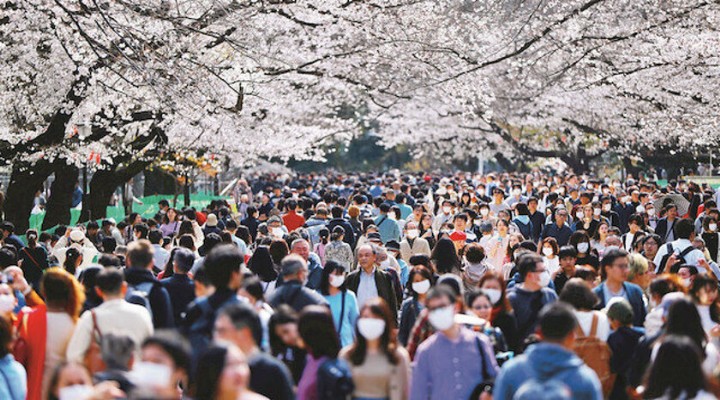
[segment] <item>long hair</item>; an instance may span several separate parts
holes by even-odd
[[[393,324],[392,315],[389,307],[383,299],[379,298],[375,298],[366,302],[361,309],[359,314],[362,315],[365,310],[369,310],[374,316],[382,318],[385,322],[385,329],[380,338],[380,348],[391,364],[396,365],[399,360],[397,353],[398,344],[396,336],[393,332]],[[360,333],[356,325],[355,341],[351,346],[348,352],[349,360],[355,365],[360,365],[364,363],[367,353],[367,341]]]
[[[272,258],[273,263],[276,265],[280,265],[283,258],[288,255],[290,251],[288,245],[286,241],[282,239],[273,239],[269,246],[269,252]]]
[[[248,268],[264,282],[272,282],[278,278],[278,272],[276,271],[274,262],[268,247],[266,246],[258,246],[250,259],[248,263]]]
[[[668,311],[667,320],[665,331],[665,335],[678,335],[690,338],[701,350],[705,348],[708,340],[705,332],[703,328],[700,316],[694,303],[686,298],[682,298],[671,305]],[[704,359],[704,350],[702,359]]]
[[[334,324],[332,315],[327,307],[316,305],[305,306],[300,315],[298,323],[298,332],[300,336],[305,344],[308,351],[313,357],[318,358],[323,357],[336,358],[340,349],[340,342]]]
[[[221,344],[213,344],[204,352],[198,361],[196,376],[196,381],[195,398],[198,400],[212,400],[216,398],[219,382],[226,363],[226,359],[228,351],[228,347]]]
[[[456,251],[454,243],[449,238],[440,238],[431,252],[431,258],[434,262],[438,273],[441,274],[449,273],[456,269],[461,269],[461,262]]]
[[[53,267],[46,270],[41,279],[40,284],[40,290],[47,303],[56,307],[61,308],[75,321],[77,321],[85,299],[85,295],[83,287],[70,273],[58,267]]]
[[[656,357],[649,370],[644,398],[660,398],[664,396],[673,399],[679,398],[683,391],[687,398],[695,398],[698,392],[706,388],[705,376],[702,369],[702,351],[693,340],[685,336],[669,335],[663,340]]]
[[[718,290],[717,281],[706,274],[697,274],[694,279],[691,287],[689,293],[695,303],[700,304],[699,291],[704,288],[706,291],[711,289]],[[720,305],[716,300],[709,306],[710,316],[713,322],[720,323]]]
[[[77,261],[82,257],[82,253],[77,248],[71,247],[66,250],[66,257],[63,266],[65,270],[74,275],[76,271],[77,266],[76,265]]]
[[[322,295],[330,295],[329,289],[330,283],[330,276],[333,272],[338,271],[345,272],[345,267],[337,262],[333,260],[327,260],[321,274],[321,279],[319,288]],[[347,289],[345,281],[338,289],[344,294]]]

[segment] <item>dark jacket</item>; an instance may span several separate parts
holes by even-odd
[[[175,326],[173,310],[169,295],[167,291],[154,276],[151,271],[145,269],[133,268],[125,268],[125,279],[129,285],[136,285],[145,282],[154,282],[149,294],[148,298],[152,312],[153,325],[155,329],[167,328],[171,328]]]
[[[542,212],[536,211],[535,213],[530,215],[530,219],[533,225],[532,234],[532,240],[538,243],[541,236],[542,230],[545,224],[546,217]]]
[[[327,225],[327,229],[332,233],[333,228],[336,226],[342,226],[345,232],[343,241],[351,246],[353,250],[355,247],[355,237],[354,230],[351,224],[346,220],[342,218],[334,218],[329,221]]]
[[[273,308],[277,308],[281,304],[287,304],[296,311],[299,312],[307,305],[326,305],[328,304],[324,297],[317,292],[304,286],[299,281],[293,280],[286,282],[275,290],[269,297],[268,302]]]
[[[621,327],[609,335],[607,342],[612,352],[610,360],[610,365],[612,372],[616,373],[617,377],[611,393],[610,399],[627,399],[626,388],[628,385],[628,374],[631,367],[632,357],[640,339],[643,333],[629,327]]]
[[[253,391],[274,400],[291,400],[295,398],[293,387],[293,379],[288,368],[282,362],[268,354],[259,351],[248,359],[248,363],[251,374],[250,379],[249,388]]]
[[[646,311],[643,299],[643,294],[642,289],[638,285],[624,281],[623,286],[626,298],[632,306],[634,317],[632,325],[642,327],[646,316]],[[600,301],[596,308],[599,310],[605,308],[606,304],[603,292],[607,283],[603,282],[592,290],[600,300]]]
[[[168,292],[174,313],[174,317],[175,321],[180,321],[187,310],[188,305],[195,299],[195,289],[194,282],[185,274],[174,274],[173,276],[164,279],[160,281],[163,286]]]
[[[249,216],[241,221],[240,224],[247,227],[253,240],[257,237],[257,232],[259,224],[259,220],[251,216]]]
[[[655,233],[665,242],[668,234],[668,218],[661,218],[657,223],[655,229]],[[673,231],[673,238],[677,240],[677,236],[675,233],[675,227],[680,218],[677,218],[671,223]]]
[[[568,244],[569,239],[573,232],[568,224],[564,224],[561,229],[554,221],[553,223],[545,225],[545,226],[542,232],[542,239],[549,237],[555,238],[559,246],[561,247]]]
[[[414,297],[408,297],[403,301],[401,308],[400,324],[398,334],[398,340],[403,346],[407,346],[411,331],[415,324],[418,315],[423,307]]]
[[[378,296],[387,302],[393,314],[393,321],[397,321],[397,310],[398,310],[396,294],[393,284],[392,277],[386,272],[382,271],[376,267],[374,274]],[[357,270],[349,274],[346,279],[347,288],[358,294],[358,290],[360,282],[360,274],[362,273],[362,269],[357,269]]]

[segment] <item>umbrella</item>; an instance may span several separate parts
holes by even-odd
[[[664,207],[669,204],[673,204],[677,207],[678,213],[681,216],[687,214],[689,209],[690,203],[685,197],[680,194],[668,194],[656,199],[654,203],[656,210],[660,210]]]

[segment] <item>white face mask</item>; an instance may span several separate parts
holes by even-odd
[[[583,254],[587,253],[587,252],[589,248],[589,244],[585,242],[582,242],[577,244],[577,248],[578,252]]]
[[[78,400],[87,399],[91,397],[93,390],[93,386],[87,385],[78,384],[76,385],[68,386],[60,389],[58,393],[59,395],[59,400]]]
[[[419,282],[413,282],[412,284],[412,290],[419,294],[425,294],[430,289],[431,285],[429,280],[425,279]]]
[[[550,281],[550,276],[549,272],[545,271],[540,276],[540,280],[539,285],[542,287],[546,287],[549,285]]]
[[[516,196],[520,196],[521,194],[521,190],[519,189],[515,189],[514,191],[513,189],[513,194]]]
[[[337,288],[341,286],[343,284],[345,280],[345,276],[343,275],[330,275],[329,278],[329,282],[332,286]]]
[[[282,228],[276,227],[278,228],[272,228],[272,234],[277,237],[282,237],[284,234],[284,232]]]
[[[548,257],[553,254],[553,249],[550,247],[543,247],[542,251],[544,255]]]
[[[385,321],[375,318],[360,318],[357,322],[358,332],[367,340],[373,340],[377,339],[383,335],[385,328]]]
[[[708,228],[711,230],[709,231],[713,231],[713,232],[717,230],[717,224],[713,223],[712,223],[708,225]]]
[[[609,203],[605,204],[604,203],[602,207],[603,211],[607,212],[611,210],[611,204]]]
[[[497,304],[501,297],[502,293],[500,290],[497,289],[485,288],[480,289],[489,297],[491,302],[493,305]]]
[[[647,208],[646,211],[649,217],[654,217],[655,215],[655,209],[653,208]]]
[[[415,229],[411,229],[406,232],[406,237],[411,240],[416,238],[419,234],[419,230]]]
[[[638,213],[642,213],[646,211],[645,210],[644,206],[640,206],[636,207],[636,209],[637,214]]]
[[[682,283],[685,288],[689,288],[691,286],[692,282],[690,278],[684,278],[686,279],[682,279]]]
[[[593,211],[594,215],[596,216],[600,216],[602,211],[600,208],[595,208]]]
[[[583,219],[584,216],[584,212],[583,211],[579,211],[576,213],[576,217],[579,219]]]
[[[428,317],[429,321],[434,328],[439,331],[444,331],[452,327],[454,323],[455,308],[453,304],[448,306],[430,311]]]
[[[169,384],[172,374],[171,367],[161,364],[143,361],[134,363],[132,371],[130,373],[130,379],[133,384],[139,387],[163,387]]]
[[[6,313],[12,311],[15,307],[15,297],[12,295],[7,294],[3,295],[0,295],[0,313]]]
[[[480,209],[480,214],[483,216],[487,216],[489,213],[489,209],[485,208],[481,208],[483,209]]]
[[[451,213],[452,209],[450,206],[445,206],[442,208],[444,213],[447,214]]]

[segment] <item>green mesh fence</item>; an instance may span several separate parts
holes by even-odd
[[[146,196],[139,199],[143,204],[134,203],[132,208],[134,212],[139,212],[144,218],[151,218],[159,211],[158,202],[163,199],[168,200],[173,208],[173,196],[160,195]],[[208,205],[211,201],[220,199],[227,200],[231,197],[215,196],[204,194],[190,195],[190,206],[198,210]],[[107,206],[106,218],[113,218],[117,221],[122,221],[125,217],[123,205],[117,206]],[[42,213],[31,215],[29,222],[30,229],[35,229],[40,232],[45,215],[44,210]],[[70,225],[74,225],[78,222],[81,211],[80,209],[71,209]],[[177,199],[175,207],[180,208],[184,208],[184,196],[180,195]],[[52,227],[45,230],[51,232],[57,227]],[[229,201],[233,207],[233,212],[236,211],[232,201]],[[98,224],[102,221],[98,219]]]

